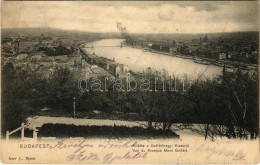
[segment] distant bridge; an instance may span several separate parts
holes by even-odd
[[[94,46],[93,44],[90,46],[86,46],[83,48],[88,48],[101,47],[123,47],[125,46],[121,43],[120,45],[116,45],[108,46],[110,45],[106,46]]]

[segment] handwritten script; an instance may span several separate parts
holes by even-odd
[[[69,141],[64,139],[59,141],[55,144],[49,147],[52,150],[56,149],[57,150],[67,150],[71,151],[66,157],[67,162],[68,161],[85,161],[90,160],[95,161],[99,161],[103,163],[109,164],[117,160],[121,160],[126,159],[124,160],[135,159],[142,159],[147,158],[147,152],[138,152],[132,153],[129,151],[124,151],[128,149],[130,149],[136,145],[138,145],[137,144],[136,140],[135,142],[127,141],[122,143],[118,142],[111,142],[110,140],[102,143],[96,144],[90,144],[85,140],[80,140],[82,141],[76,143],[72,141]],[[108,152],[103,155],[103,156],[98,153],[95,153],[91,151],[94,149],[102,149],[103,152]],[[123,149],[124,152],[114,153],[114,149]]]
[[[230,157],[234,160],[245,160],[246,155],[244,154],[242,150],[237,151],[233,151],[229,149],[227,149],[223,147],[222,148],[214,146],[212,147],[208,146],[204,144],[201,144],[198,148],[197,146],[196,152],[205,152],[210,153],[205,157],[208,159],[212,157],[214,155],[229,157]]]

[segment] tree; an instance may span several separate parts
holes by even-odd
[[[252,76],[247,73],[243,73],[239,70],[235,71],[237,72],[231,73],[224,71],[222,75],[214,79],[202,80],[197,80],[188,91],[189,98],[191,98],[191,100],[195,100],[197,112],[201,119],[199,123],[202,123],[201,128],[202,131],[205,135],[206,140],[209,135],[213,140],[217,136],[225,136],[229,138],[247,138],[248,132],[250,132],[251,139],[257,138],[258,132],[258,120],[256,116],[258,116],[258,73],[254,73]]]
[[[69,111],[71,111],[73,103],[73,97],[77,98],[79,94],[79,90],[77,87],[77,82],[74,77],[71,71],[67,68],[56,68],[55,70],[49,79],[48,83],[47,81],[46,93],[48,96],[47,104],[53,107],[54,108],[61,109]]]
[[[233,125],[232,134],[240,138],[246,137],[246,131],[250,132],[251,138],[252,139],[256,138],[258,134],[258,121],[256,116],[258,116],[258,78],[258,73],[255,72],[251,77],[248,73],[242,73],[239,69],[234,73],[229,73],[223,72],[223,74],[220,78],[223,92],[223,101],[229,111],[230,115],[232,116],[231,121]]]
[[[28,89],[24,88],[23,84],[19,82],[24,82],[28,78],[26,74],[24,76],[22,80],[18,72],[14,67],[12,63],[8,63],[2,67],[2,101],[1,107],[2,123],[1,122],[2,128],[2,132],[4,135],[5,131],[14,129],[20,126],[23,121],[24,123],[32,110],[31,104],[31,100],[28,100],[27,97]]]

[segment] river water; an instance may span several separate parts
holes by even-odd
[[[203,76],[211,78],[215,77],[218,75],[220,75],[223,68],[213,65],[205,65],[196,63],[190,59],[185,59],[147,51],[146,52],[140,49],[126,46],[121,48],[120,45],[124,40],[122,39],[105,39],[90,43],[85,45],[85,50],[89,53],[95,52],[96,56],[105,57],[109,59],[114,59],[118,63],[128,65],[129,69],[135,72],[141,72],[145,71],[149,66],[153,70],[159,71],[164,69],[170,74],[176,74],[181,75],[185,74],[189,77],[194,78]],[[91,47],[93,43],[93,48]]]

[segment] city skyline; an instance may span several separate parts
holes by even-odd
[[[157,2],[125,2],[122,5],[120,1],[108,2],[35,2],[9,2],[2,2],[2,28],[53,28],[67,30],[75,30],[91,32],[118,32],[115,22],[121,22],[130,33],[216,33],[229,32],[252,31],[258,31],[258,2],[254,1],[249,2],[237,1],[239,2],[229,1],[225,2],[221,1],[211,2],[182,2],[165,2],[161,1]]]

